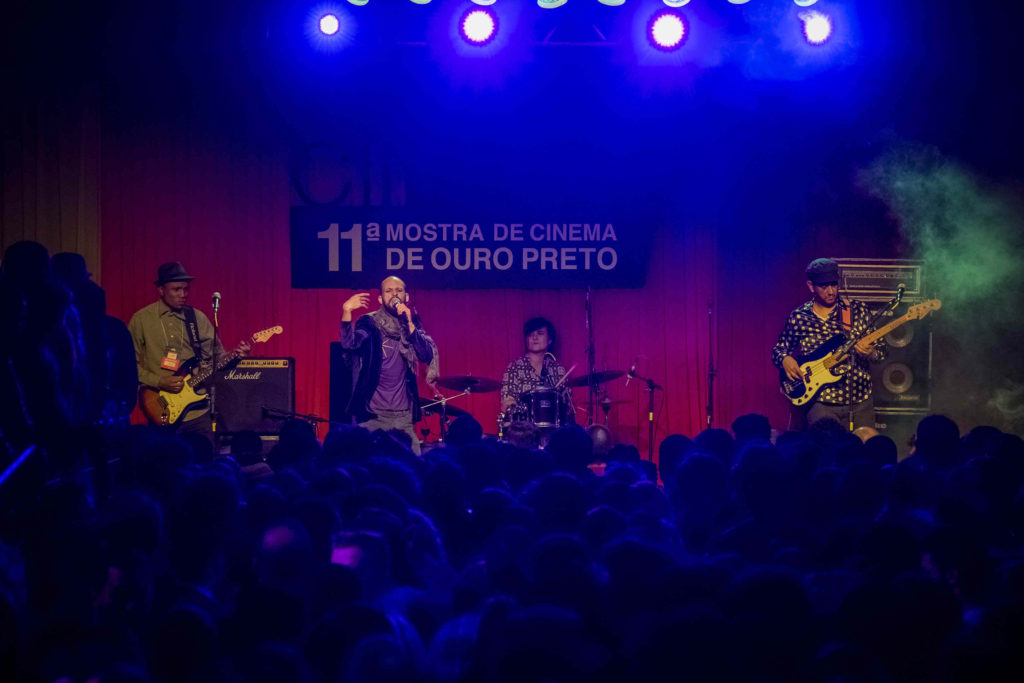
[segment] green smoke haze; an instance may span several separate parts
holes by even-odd
[[[944,308],[935,315],[935,349],[933,369],[933,409],[956,418],[966,430],[978,424],[989,424],[1021,434],[1024,420],[1024,339],[1021,333],[1024,316],[1024,289],[1022,285],[1024,246],[1024,209],[1019,188],[1000,186],[982,178],[933,149],[907,145],[883,155],[859,175],[861,184],[872,194],[885,202],[899,227],[907,256],[924,261],[927,296],[942,299]]]

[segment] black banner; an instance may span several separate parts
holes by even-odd
[[[330,288],[367,289],[377,287],[386,276],[395,275],[420,288],[513,288],[642,287],[646,278],[653,226],[616,220],[606,216],[584,217],[586,210],[579,210],[560,223],[549,217],[538,220],[515,215],[485,218],[478,216],[432,216],[406,208],[384,207],[300,207],[290,209],[292,286],[296,288]]]

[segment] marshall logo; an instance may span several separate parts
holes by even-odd
[[[224,375],[223,379],[228,380],[259,380],[263,371],[260,370],[256,370],[245,372],[239,372],[237,368],[230,371]]]

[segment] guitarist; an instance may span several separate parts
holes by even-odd
[[[204,313],[187,305],[192,278],[178,261],[160,265],[155,283],[159,297],[157,301],[137,311],[130,320],[128,326],[134,344],[140,385],[172,393],[180,393],[183,387],[184,374],[176,374],[186,362],[199,355],[202,363],[212,362],[215,341],[213,326]],[[208,403],[187,412],[175,428],[179,432],[197,433],[214,442]],[[243,340],[236,350],[240,357],[244,357],[250,352],[250,345]],[[217,356],[222,357],[225,352],[217,339]]]
[[[839,264],[833,259],[819,258],[812,261],[806,268],[807,286],[812,298],[791,313],[772,350],[772,362],[792,380],[801,378],[799,364],[793,354],[804,355],[812,352],[835,335],[841,334],[848,339],[868,332],[872,315],[864,302],[840,298],[839,293]],[[874,412],[869,362],[882,360],[886,352],[884,341],[880,340],[871,346],[860,341],[853,348],[850,367],[844,378],[824,386],[814,400],[802,406],[794,406],[789,428],[798,429],[825,418],[835,419],[844,426],[848,425],[852,406],[854,427],[874,427]]]

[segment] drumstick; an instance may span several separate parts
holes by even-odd
[[[554,385],[553,389],[557,389],[571,373],[575,368],[577,364],[574,364],[563,376],[559,381],[559,382]]]

